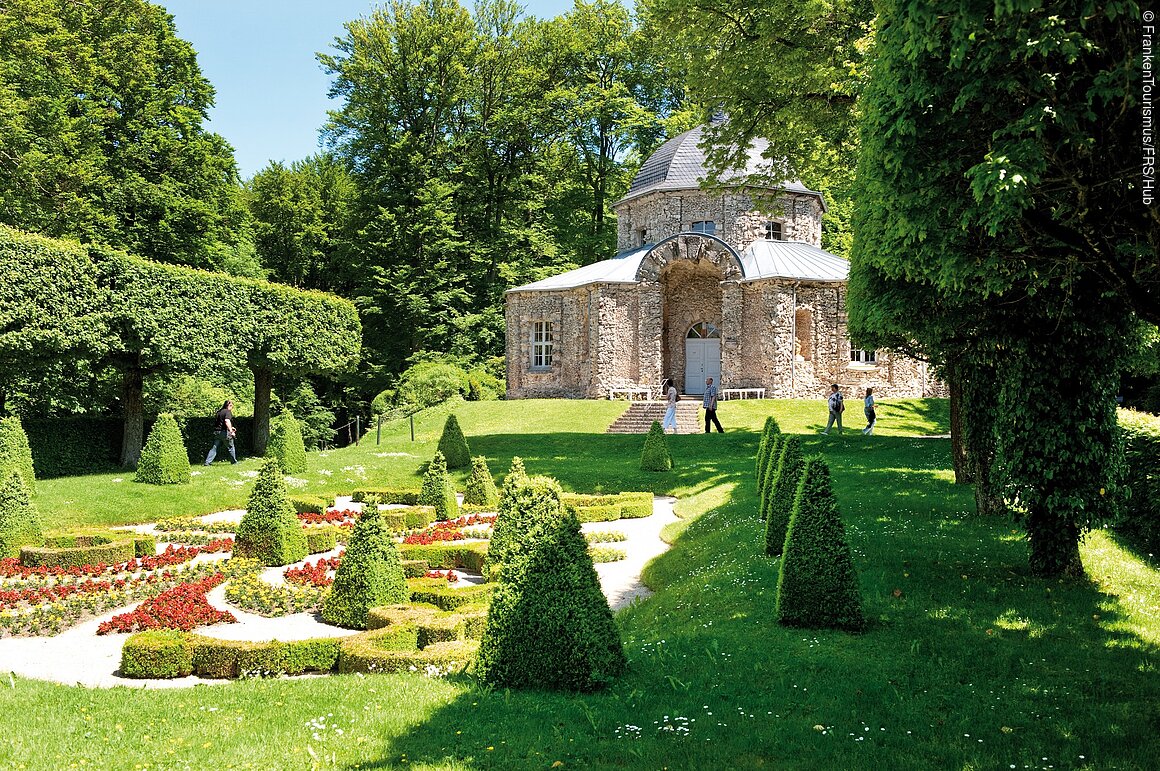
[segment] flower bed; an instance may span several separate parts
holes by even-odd
[[[237,528],[237,523],[225,522],[204,523],[197,517],[175,517],[161,520],[154,524],[155,530],[159,532],[184,531],[194,531],[210,533],[235,533]]]
[[[403,544],[414,545],[428,545],[445,542],[464,540],[465,535],[457,530],[449,530],[444,529],[410,534],[403,539]]]
[[[99,625],[97,634],[102,635],[115,632],[124,633],[157,629],[174,629],[182,631],[190,631],[195,628],[222,622],[235,623],[237,619],[227,611],[219,611],[209,604],[206,594],[224,581],[226,577],[220,572],[199,581],[180,584],[164,591],[143,603],[133,611],[115,616]]]
[[[329,524],[353,528],[355,520],[359,517],[359,511],[345,510],[329,510],[321,513],[315,512],[300,512],[296,515],[301,522],[312,525]]]
[[[0,559],[0,579],[37,579],[53,577],[97,577],[108,574],[131,573],[144,570],[148,571],[188,562],[198,555],[231,551],[233,547],[233,538],[211,540],[206,545],[189,547],[169,545],[160,555],[144,556],[117,563],[100,563],[69,567],[57,566],[47,566],[27,567],[20,565],[19,560],[12,558]]]
[[[321,559],[314,563],[307,563],[301,567],[296,567],[287,568],[283,574],[286,580],[291,583],[321,587],[330,586],[333,582],[333,577],[328,574],[337,570],[341,561],[342,553],[334,557]]]
[[[496,514],[470,514],[451,520],[442,521],[434,523],[432,530],[457,530],[465,527],[479,525],[493,525],[496,519]]]
[[[318,611],[330,590],[328,585],[324,587],[307,584],[288,584],[280,586],[273,586],[254,573],[231,580],[226,589],[226,600],[239,608],[267,617],[276,617],[297,613]]]

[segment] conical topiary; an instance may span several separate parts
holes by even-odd
[[[804,458],[800,437],[790,436],[785,439],[777,464],[776,470],[771,472],[772,478],[769,482],[763,514],[766,519],[766,554],[773,556],[781,554],[798,487],[804,467]]]
[[[666,472],[672,469],[673,464],[664,432],[659,421],[654,420],[646,437],[641,454],[641,469],[645,471],[660,472]]]
[[[20,472],[31,495],[35,493],[35,475],[32,455],[27,435],[18,416],[14,415],[0,419],[0,477],[5,477],[8,469],[15,469]]]
[[[776,613],[779,621],[787,626],[857,630],[864,625],[859,589],[850,548],[845,539],[845,532],[831,484],[829,469],[821,455],[806,460],[803,476],[798,488],[786,538],[779,574]]]
[[[446,420],[438,446],[438,450],[443,453],[448,469],[467,468],[472,462],[468,443],[460,427],[456,416],[452,413]]]
[[[406,603],[410,596],[398,551],[383,523],[378,507],[369,507],[364,509],[356,523],[336,574],[332,588],[323,605],[321,615],[329,623],[348,628],[366,629],[369,609],[379,606]]]
[[[263,465],[249,499],[246,511],[237,529],[233,556],[255,558],[268,567],[286,565],[304,559],[308,552],[306,535],[289,500],[278,460],[270,457]]]
[[[20,546],[39,546],[42,542],[42,532],[38,512],[31,500],[30,492],[22,474],[13,468],[7,470],[0,484],[0,558],[19,557]]]
[[[469,504],[491,508],[497,507],[499,500],[499,495],[485,457],[479,456],[473,459],[472,472],[467,482],[464,497],[464,504]]]
[[[770,437],[766,445],[766,465],[758,484],[759,505],[761,517],[766,518],[766,510],[769,494],[772,487],[781,453],[786,437],[780,434]]]
[[[617,629],[575,516],[559,509],[538,522],[526,536],[526,553],[505,564],[502,580],[493,595],[477,661],[478,676],[485,683],[496,687],[531,688],[586,692],[606,687],[626,669],[626,661]],[[520,511],[516,518],[527,519],[529,514]]]
[[[436,520],[442,521],[458,517],[459,511],[455,488],[447,472],[445,459],[442,453],[437,450],[424,476],[419,498],[419,504],[434,507]]]
[[[307,469],[306,452],[299,422],[290,412],[286,411],[272,419],[269,440],[267,444],[266,456],[277,460],[284,474],[300,473]]]
[[[176,421],[171,414],[160,414],[153,425],[139,459],[135,477],[136,481],[151,484],[185,484],[191,482],[191,470],[187,452]]]
[[[780,426],[772,415],[766,418],[761,435],[755,462],[755,470],[757,483],[760,490],[764,482],[766,468],[768,464],[768,457],[771,450],[770,441],[781,434]]]
[[[510,474],[504,484],[504,494],[501,498],[488,546],[485,575],[490,574],[495,566],[508,562],[525,548],[527,535],[537,523],[549,518],[562,516],[561,491],[559,484],[553,479],[545,477],[530,477]]]
[[[504,480],[501,492],[501,498],[506,495],[509,488],[513,488],[522,481],[528,478],[524,463],[521,457],[514,456],[510,465],[508,473]]]

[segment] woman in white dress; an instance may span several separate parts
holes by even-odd
[[[668,378],[667,382],[668,386],[666,393],[667,397],[667,406],[662,425],[663,430],[667,433],[671,426],[673,434],[677,433],[677,427],[675,414],[678,398],[677,391],[673,380]]]

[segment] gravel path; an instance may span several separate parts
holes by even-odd
[[[0,671],[70,685],[101,687],[174,688],[206,683],[228,683],[228,680],[210,680],[194,677],[165,680],[146,680],[126,678],[117,674],[125,634],[96,635],[96,631],[101,622],[137,607],[131,604],[77,625],[53,637],[11,637],[0,639]],[[605,593],[613,610],[618,610],[652,593],[639,579],[644,565],[669,547],[658,537],[663,526],[678,520],[672,513],[674,498],[655,498],[653,515],[647,518],[583,524],[583,531],[621,531],[628,540],[606,544],[626,551],[627,559],[595,566]],[[213,607],[233,612],[239,623],[215,625],[198,629],[199,634],[229,640],[297,640],[318,637],[338,637],[358,633],[323,623],[315,614],[303,613],[273,618],[267,618],[241,610],[225,601],[225,586],[218,586],[207,595]],[[262,577],[270,583],[283,583],[282,567],[265,569]],[[235,521],[241,513],[230,511],[204,517],[205,521]],[[199,555],[197,562],[222,559],[225,555]],[[311,562],[334,554],[329,552],[307,558]],[[478,577],[465,576],[466,582],[475,583]]]

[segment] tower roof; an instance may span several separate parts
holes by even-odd
[[[699,147],[705,126],[698,126],[668,140],[649,157],[638,171],[625,195],[616,205],[622,204],[649,193],[664,191],[691,190],[698,189],[701,182],[709,176],[705,152]],[[722,176],[722,181],[743,184],[749,177],[768,172],[770,163],[761,155],[769,147],[766,140],[758,139],[749,147],[746,168],[727,172]],[[795,179],[780,185],[781,189],[790,192],[819,196],[820,192],[811,190]]]

